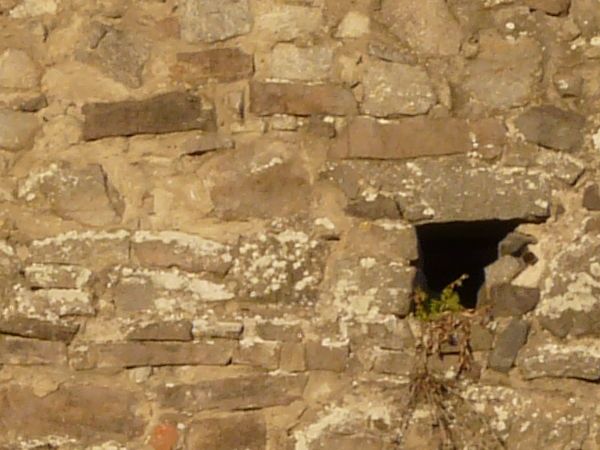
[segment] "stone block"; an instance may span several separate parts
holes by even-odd
[[[125,444],[142,436],[146,425],[142,417],[136,411],[140,401],[133,393],[113,385],[75,384],[63,383],[56,390],[44,396],[35,395],[32,388],[25,385],[4,386],[0,390],[0,443],[11,444],[10,437],[16,435],[29,440],[44,439],[50,436],[65,436],[81,443],[99,443],[111,440]]]
[[[0,335],[0,364],[13,365],[66,365],[67,359],[66,346],[64,342],[39,340],[10,336],[6,336]]]
[[[370,30],[370,20],[369,16],[357,11],[349,11],[344,17],[338,26],[334,36],[337,38],[346,39],[355,39],[363,36],[369,34]]]
[[[183,410],[200,411],[211,409],[231,410],[252,409],[287,405],[296,400],[300,399],[307,379],[299,375],[272,375],[264,374],[202,381],[194,384],[184,385],[165,386],[159,389],[159,398],[160,404],[166,407],[176,407]]]
[[[228,271],[232,264],[232,258],[230,246],[194,235],[175,231],[163,231],[159,232],[143,231],[136,231],[132,237],[132,254],[134,258],[140,265],[165,268],[176,267],[189,272],[210,272],[222,275]]]
[[[370,322],[358,323],[349,329],[349,333],[352,346],[356,346],[365,345],[371,347],[377,347],[387,350],[405,350],[414,348],[415,340],[407,321],[391,318],[385,321]]]
[[[25,51],[14,49],[6,49],[0,56],[0,87],[4,88],[21,89],[31,89],[37,87],[39,83],[41,73],[39,68],[32,59]]]
[[[127,340],[140,341],[192,341],[192,323],[189,321],[182,320],[180,321],[167,321],[145,324],[134,325],[132,330],[127,335]]]
[[[114,367],[119,368],[149,366],[186,365],[228,365],[231,361],[234,349],[234,342],[227,340],[216,340],[208,342],[191,343],[183,342],[120,342],[94,344],[89,346],[92,357],[99,368],[105,368]]]
[[[204,419],[196,421],[191,424],[188,439],[188,444],[190,448],[212,450],[231,450],[235,449],[244,450],[265,450],[267,445],[267,430],[265,418],[261,412],[245,412]]]
[[[278,114],[303,115],[350,115],[358,113],[356,101],[351,91],[338,85],[327,84],[307,85],[309,84],[265,82],[253,81],[250,85],[250,111],[261,116]]]
[[[306,344],[306,361],[308,370],[324,370],[338,372],[343,372],[346,368],[348,362],[349,352],[349,348],[347,344],[327,343],[312,341]]]
[[[583,131],[586,121],[585,117],[577,113],[560,109],[554,106],[548,105],[531,108],[522,113],[515,121],[515,125],[524,136],[527,141],[545,147],[558,150],[569,151],[573,151],[579,149],[583,142]]]
[[[533,288],[513,285],[509,283],[503,283],[490,287],[488,301],[492,306],[492,313],[495,317],[516,316],[520,316],[535,309],[540,299],[540,290],[537,288]]]
[[[279,43],[273,48],[271,53],[268,58],[268,67],[265,68],[270,78],[281,80],[300,81],[310,82],[327,80],[330,76],[332,70],[334,53],[332,48],[320,46],[300,47],[287,43]]]
[[[375,354],[373,369],[376,372],[380,373],[398,375],[407,377],[411,374],[414,368],[414,363],[415,355],[406,352],[400,351],[378,350]]]
[[[231,82],[253,77],[254,69],[253,56],[244,52],[240,49],[235,47],[211,49],[201,51],[178,53],[176,57],[177,59],[177,64],[171,68],[171,76],[175,79],[194,85],[201,84],[211,81],[222,82]]]
[[[88,269],[83,267],[65,264],[37,264],[35,263],[25,267],[25,278],[29,286],[33,288],[41,288],[50,289],[54,288],[65,289],[80,289],[85,287],[91,280],[92,272]]]
[[[84,115],[83,136],[84,140],[93,140],[113,136],[130,136],[138,134],[158,134],[182,131],[198,130],[215,131],[216,126],[214,110],[205,108],[201,98],[184,92],[170,92],[143,100],[132,100],[108,103],[93,103],[84,105],[82,111]]]
[[[532,9],[539,10],[551,15],[561,15],[567,13],[571,4],[571,0],[525,0],[525,4]]]
[[[582,203],[585,208],[590,211],[600,211],[600,185],[596,184],[591,184],[585,188],[583,196],[583,201]]]
[[[181,153],[194,156],[204,154],[204,153],[220,149],[230,149],[235,147],[235,141],[228,136],[217,133],[204,133],[193,137],[186,141],[181,146]]]
[[[40,128],[40,122],[34,114],[24,113],[0,108],[0,149],[11,151],[18,151],[30,147],[33,143],[36,134]]]
[[[262,11],[255,15],[254,31],[266,38],[264,39],[274,42],[289,42],[299,38],[306,38],[319,33],[323,24],[323,14],[321,8],[315,8],[308,5],[303,5],[298,2],[294,2],[298,4],[280,4],[278,3],[270,4]]]
[[[379,437],[374,436],[354,435],[350,435],[330,433],[325,433],[310,444],[309,450],[322,450],[333,449],[356,450],[384,450],[384,445],[383,440]]]
[[[364,90],[364,95],[360,110],[366,114],[377,117],[392,117],[402,115],[414,115],[425,114],[437,103],[437,98],[427,72],[423,68],[416,66],[380,61],[372,61],[368,63],[362,83]]]
[[[249,340],[241,340],[234,353],[232,362],[235,364],[246,365],[260,367],[270,370],[276,370],[279,366],[281,346],[279,343],[273,342],[261,342]]]
[[[61,317],[72,316],[92,316],[96,314],[91,295],[87,292],[75,289],[42,289],[30,290],[23,288],[14,289],[13,295],[9,300],[8,305],[8,309],[13,313],[19,314],[27,317],[54,321]]]
[[[538,241],[534,237],[529,235],[517,232],[511,232],[503,239],[499,242],[498,247],[498,255],[500,258],[506,255],[511,255],[516,257],[520,256],[527,245],[534,244]]]
[[[302,372],[306,370],[305,346],[301,343],[291,342],[284,342],[281,347],[279,368],[283,371],[290,372]]]
[[[413,261],[418,259],[418,245],[416,232],[414,227],[402,221],[388,220],[377,220],[372,222],[362,222],[351,228],[347,233],[343,241],[345,252],[349,253],[357,257],[366,258],[381,258],[391,260],[404,261]]]
[[[469,342],[470,346],[473,351],[487,351],[492,349],[494,337],[493,333],[486,327],[482,325],[476,323],[471,325],[471,328],[469,338]]]
[[[202,319],[198,319],[193,321],[193,334],[195,338],[216,338],[239,339],[242,333],[244,327],[242,322],[213,322]]]
[[[69,342],[72,340],[79,329],[79,324],[64,322],[55,322],[31,318],[24,316],[15,315],[0,318],[0,333],[4,334],[44,340]]]
[[[253,24],[253,19],[248,0],[184,0],[179,8],[179,18],[181,29],[181,37],[189,42],[205,42],[210,43],[224,40],[250,32]]]
[[[255,327],[256,329],[256,334],[262,339],[270,341],[299,342],[303,340],[303,332],[301,327],[299,324],[291,323],[286,323],[275,321],[261,321],[256,323]]]
[[[488,361],[489,367],[500,372],[508,372],[512,367],[519,351],[527,341],[527,337],[529,330],[529,326],[527,322],[515,318],[511,320],[507,327],[497,335],[495,344]]]
[[[338,158],[404,159],[426,156],[437,156],[472,152],[478,149],[503,148],[506,142],[506,131],[502,122],[495,119],[484,119],[469,121],[453,118],[438,119],[424,118],[407,118],[396,121],[384,122],[365,117],[357,117],[349,122],[348,126],[340,135],[332,151],[332,156]]]

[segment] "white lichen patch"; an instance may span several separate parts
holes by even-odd
[[[25,278],[31,286],[45,288],[60,288],[81,289],[88,283],[91,278],[92,273],[89,269],[73,265],[51,264],[39,264],[35,263],[25,268]]]
[[[33,291],[27,289],[17,284],[14,288],[14,297],[8,308],[5,312],[9,315],[12,313],[20,314],[25,316],[49,320],[56,320],[62,317],[69,316],[89,316],[95,314],[91,296],[86,292],[75,289],[41,289]]]
[[[105,240],[109,241],[114,240],[121,240],[129,238],[130,234],[127,230],[119,230],[117,231],[85,231],[81,232],[77,231],[71,231],[55,236],[33,241],[31,243],[32,248],[41,248],[51,246],[58,246],[71,244],[75,241],[92,241],[96,242]]]

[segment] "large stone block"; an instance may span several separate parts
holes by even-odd
[[[306,378],[299,375],[254,375],[248,376],[203,381],[192,385],[178,385],[161,387],[159,393],[159,402],[166,407],[176,407],[183,410],[196,411],[211,409],[233,410],[252,409],[286,405],[300,398],[306,383]]]
[[[508,372],[513,365],[519,351],[526,341],[529,329],[528,323],[522,320],[516,319],[512,320],[503,331],[498,334],[494,347],[489,357],[489,366],[493,369],[502,372]]]
[[[261,412],[242,413],[230,414],[213,418],[208,418],[197,421],[191,424],[188,439],[188,443],[189,447],[194,449],[219,450],[265,450],[267,443],[267,432],[265,419]]]
[[[0,318],[0,333],[4,334],[45,340],[69,342],[73,339],[79,328],[78,324],[66,322],[56,322],[31,318],[21,315],[14,315]]]
[[[339,372],[343,372],[348,364],[349,348],[347,343],[326,343],[314,341],[311,341],[306,344],[306,364],[308,370],[323,370]]]
[[[363,258],[385,258],[399,262],[406,261],[413,261],[419,258],[418,249],[417,235],[414,227],[402,221],[389,220],[383,219],[384,220],[368,221],[362,222],[351,228],[345,236],[343,240],[344,252],[350,254]]]
[[[524,112],[515,120],[515,124],[527,141],[546,147],[558,150],[570,151],[577,150],[581,145],[583,141],[583,128],[586,121],[585,117],[577,113],[563,110],[553,106],[546,105],[532,108]]]
[[[155,134],[194,130],[214,131],[216,127],[214,110],[206,109],[200,97],[183,92],[171,92],[143,100],[132,100],[109,103],[93,103],[84,105],[83,110],[84,117],[83,136],[84,140],[91,140],[114,136],[128,136],[147,133]]]
[[[12,444],[18,436],[27,439],[44,439],[48,436],[65,436],[83,443],[101,443],[110,440],[127,443],[143,435],[145,426],[144,419],[134,411],[138,405],[138,400],[135,395],[114,385],[106,386],[87,384],[68,384],[60,384],[58,389],[43,397],[35,394],[30,386],[4,386],[0,391],[0,443]]]
[[[309,85],[305,84],[265,82],[253,81],[250,85],[250,111],[262,116],[277,114],[306,115],[351,115],[357,113],[357,106],[356,101],[351,91],[338,85],[325,84]]]
[[[383,122],[364,117],[358,117],[349,122],[348,126],[338,139],[332,151],[332,157],[347,158],[397,159],[465,153],[478,150],[502,149],[506,142],[506,131],[501,121],[494,119],[485,119],[472,121],[450,118],[443,119],[411,118],[388,122]]]
[[[14,111],[0,108],[0,149],[12,151],[16,151],[24,149],[32,145],[34,139],[37,132],[40,128],[40,123],[36,116],[32,114]]]
[[[41,289],[29,290],[17,285],[8,301],[8,311],[12,314],[16,314],[32,318],[55,321],[61,317],[72,316],[91,316],[95,314],[95,310],[92,300],[92,296],[87,292],[75,289]]]
[[[378,117],[388,117],[402,115],[415,115],[427,113],[436,102],[437,98],[427,72],[421,67],[374,60],[368,63],[362,84],[364,88],[364,95],[361,107],[363,113]]]
[[[252,77],[254,70],[253,56],[245,53],[238,48],[233,47],[231,48],[224,48],[212,49],[194,52],[177,53],[177,64],[171,68],[171,74],[173,78],[192,84],[201,84],[209,81],[226,82],[231,82]]]
[[[62,342],[56,342],[10,336],[4,336],[0,335],[0,364],[13,365],[65,365],[67,360],[66,345]]]
[[[189,321],[182,320],[180,321],[163,321],[145,324],[137,324],[133,325],[131,330],[127,335],[127,339],[137,341],[192,341],[192,323]]]
[[[180,14],[181,35],[184,40],[191,42],[213,42],[220,41],[248,33],[252,29],[253,20],[248,0],[184,0],[179,8]]]

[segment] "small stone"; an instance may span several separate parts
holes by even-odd
[[[212,450],[265,450],[267,443],[267,428],[264,416],[261,412],[245,412],[239,413],[229,414],[225,416],[216,418],[206,418],[195,422],[191,424],[187,442],[190,448]]]
[[[20,4],[11,10],[9,14],[11,18],[19,19],[38,16],[48,14],[55,14],[58,6],[56,0],[22,0]]]
[[[334,36],[337,38],[348,39],[355,38],[359,38],[370,33],[370,20],[368,16],[356,11],[349,11],[344,17],[338,27]]]
[[[573,73],[572,70],[566,70],[566,69],[556,73],[553,78],[554,84],[559,93],[564,97],[577,97],[582,94],[583,84],[583,78],[579,75]]]
[[[10,336],[4,336],[0,335],[0,364],[13,365],[66,365],[67,357],[66,346],[64,342],[32,339]]]
[[[373,371],[380,373],[404,376],[409,376],[414,368],[414,355],[401,351],[378,350],[376,354],[374,362]]]
[[[142,341],[192,341],[192,323],[188,321],[171,321],[169,322],[158,322],[145,325],[135,326],[133,330],[127,334],[127,340]]]
[[[79,325],[67,323],[49,321],[21,316],[9,316],[0,319],[0,333],[28,338],[32,338],[44,340],[70,342],[74,337],[79,329]]]
[[[0,109],[0,149],[12,151],[18,151],[30,147],[33,143],[34,138],[37,132],[40,128],[40,123],[35,115],[26,113],[3,109]]]
[[[501,257],[493,263],[484,268],[485,278],[485,283],[488,289],[495,285],[499,285],[504,283],[508,283],[518,275],[525,267],[523,261],[510,255],[506,255]]]
[[[221,149],[230,149],[235,147],[235,141],[228,136],[217,133],[206,133],[194,137],[184,142],[181,146],[181,153],[194,156],[205,154],[205,153]]]
[[[302,372],[306,370],[305,346],[301,343],[289,342],[284,342],[281,347],[279,368],[283,371],[288,372]]]
[[[523,113],[516,119],[515,124],[527,141],[546,147],[558,150],[571,151],[577,150],[581,145],[583,141],[583,130],[586,120],[582,115],[568,111],[562,110],[553,106],[541,106],[532,108]]]
[[[179,8],[180,14],[181,37],[188,42],[205,42],[210,43],[224,40],[251,32],[253,20],[248,0],[184,0]]]
[[[527,322],[515,318],[511,320],[507,327],[497,336],[494,348],[489,358],[489,367],[500,372],[508,372],[512,367],[519,351],[526,341],[529,330],[529,326]]]
[[[27,112],[31,113],[36,112],[47,107],[48,105],[47,99],[45,95],[41,94],[24,101],[19,105],[19,110],[23,112]]]
[[[6,49],[0,56],[0,87],[18,89],[32,89],[38,86],[40,78],[40,69],[26,52],[14,49]]]
[[[548,14],[553,15],[561,15],[567,13],[571,4],[571,0],[525,0],[525,4],[531,8],[536,10],[540,10]]]
[[[303,332],[301,326],[296,324],[282,324],[270,322],[258,322],[256,325],[256,333],[261,339],[274,341],[293,342],[300,342],[303,338]]]
[[[361,109],[364,113],[378,117],[386,117],[402,115],[417,115],[427,113],[437,101],[432,84],[426,71],[420,67],[381,61],[373,61],[368,64],[363,81],[364,91],[364,96]]]
[[[243,329],[243,324],[240,322],[211,322],[203,320],[195,320],[193,323],[193,334],[195,338],[214,338],[237,339],[241,336]]]
[[[342,115],[355,114],[357,110],[356,101],[351,91],[340,86],[323,84],[317,85],[312,85],[292,83],[281,83],[252,81],[250,85],[250,111],[261,116],[277,114],[308,115],[318,114],[325,115]]]
[[[135,101],[126,101],[110,103],[94,103],[84,105],[83,110],[84,117],[83,136],[84,140],[93,140],[113,136],[129,136],[139,134],[165,133],[194,130],[215,131],[216,124],[213,110],[204,108],[203,102],[199,97],[183,92],[169,92],[145,100]]]
[[[279,367],[280,353],[280,344],[275,342],[254,342],[241,340],[234,353],[232,362],[234,364],[247,365],[264,368],[270,370],[275,370]]]
[[[307,343],[306,348],[306,358],[308,370],[326,370],[338,372],[343,372],[345,369],[348,361],[349,349],[347,345],[324,345],[319,342],[312,341]]]
[[[520,256],[527,245],[534,244],[538,241],[533,237],[524,233],[516,232],[511,232],[503,239],[499,242],[498,247],[498,256],[501,257],[508,255],[516,256],[516,257]]]
[[[308,37],[317,34],[320,30],[323,23],[323,16],[321,8],[309,7],[297,5],[281,4],[276,3],[268,5],[266,10],[260,14],[256,15],[255,20],[254,31],[265,36],[266,40],[274,42],[289,42],[295,39]]]
[[[471,325],[469,337],[469,343],[472,351],[487,351],[492,349],[494,337],[493,333],[486,327],[476,323]]]
[[[507,283],[502,283],[490,287],[489,292],[489,302],[492,306],[492,313],[495,317],[514,316],[520,316],[534,309],[539,302],[540,298],[540,292],[538,288],[517,286]]]
[[[333,49],[326,47],[298,47],[292,44],[284,43],[280,43],[274,47],[268,59],[268,69],[269,77],[280,80],[303,81],[321,81],[329,78],[333,63]]]
[[[583,205],[587,210],[592,211],[600,211],[600,185],[596,184],[591,184],[585,188],[583,196]]]
[[[202,84],[209,81],[226,82],[231,82],[252,77],[254,70],[253,56],[245,53],[240,48],[219,48],[193,52],[177,53],[177,64],[171,68],[172,77],[193,85]]]

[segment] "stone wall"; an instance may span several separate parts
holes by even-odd
[[[413,291],[422,265],[416,226],[433,223],[515,220],[521,225],[503,243],[502,257],[487,268],[481,303],[492,305],[492,322],[471,331],[475,376],[460,385],[460,394],[477,414],[466,426],[476,435],[491,430],[481,448],[594,450],[600,447],[600,47],[600,1],[591,0],[0,0],[0,449],[388,450],[438,448],[427,407],[413,410],[404,428],[422,323],[414,318]],[[448,347],[432,369],[451,374],[457,363],[456,348]],[[517,253],[527,244],[529,261]]]

